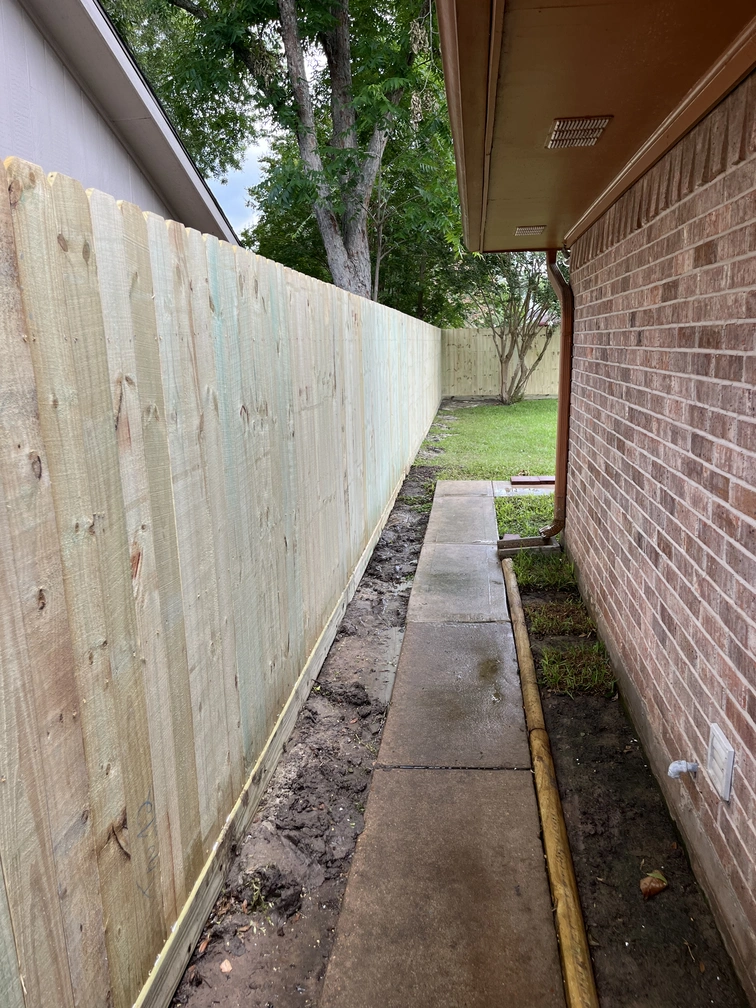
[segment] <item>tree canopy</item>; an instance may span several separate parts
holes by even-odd
[[[553,305],[542,256],[474,256],[464,251],[454,162],[436,26],[430,0],[102,0],[168,112],[191,155],[205,175],[220,177],[240,166],[246,148],[262,135],[270,141],[261,182],[250,192],[258,220],[241,238],[258,252],[284,264],[442,326],[482,324],[499,334],[503,398],[518,397],[524,371],[515,371],[535,333],[550,327]],[[505,343],[502,335],[509,324],[517,335]]]
[[[430,0],[227,0],[105,0],[116,25],[134,51],[200,167],[211,174],[238,166],[243,151],[262,126],[296,139],[303,175],[334,283],[368,297],[372,291],[372,268],[368,230],[369,208],[387,144],[393,132],[412,120],[413,110],[427,82],[434,49]]]

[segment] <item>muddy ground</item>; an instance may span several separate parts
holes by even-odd
[[[620,696],[558,695],[542,688],[542,699],[591,949],[601,1008],[747,1008],[747,1003],[737,980],[708,905],[694,877],[682,843]],[[670,883],[667,889],[645,902],[639,887],[641,877],[658,869]],[[569,597],[563,592],[522,593],[525,614],[545,601]],[[546,645],[565,646],[580,638],[530,636],[537,665],[540,650]]]
[[[431,468],[416,465],[407,478],[318,678],[296,726],[172,1003],[193,1007],[307,1008],[317,1006],[356,840],[363,827],[363,816],[402,639],[410,590],[428,518],[435,474]]]

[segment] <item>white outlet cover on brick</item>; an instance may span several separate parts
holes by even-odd
[[[729,801],[731,792],[735,751],[720,728],[716,723],[711,723],[707,761],[707,772],[713,785],[721,798],[725,801]]]

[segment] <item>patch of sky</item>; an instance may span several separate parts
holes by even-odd
[[[225,182],[220,179],[208,179],[208,184],[238,236],[244,228],[255,223],[256,215],[254,209],[249,206],[248,189],[259,182],[261,173],[260,160],[269,150],[268,144],[264,139],[248,147],[240,170],[226,173]]]

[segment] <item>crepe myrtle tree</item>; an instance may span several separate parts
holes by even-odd
[[[431,0],[103,0],[104,5],[133,51],[201,168],[212,175],[239,166],[244,151],[264,122],[266,130],[295,136],[303,173],[312,191],[312,209],[322,240],[331,277],[337,286],[369,298],[373,292],[368,213],[387,143],[398,122],[408,117],[412,95],[423,87],[424,63],[433,58]]]
[[[560,314],[559,302],[548,279],[545,252],[510,252],[490,254],[467,254],[461,261],[457,280],[468,297],[468,322],[490,330],[500,366],[500,397],[503,404],[511,404],[522,400],[530,377],[541,362],[559,324]]]

